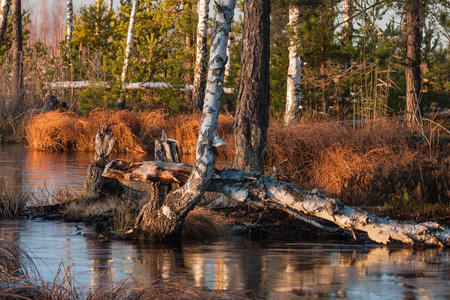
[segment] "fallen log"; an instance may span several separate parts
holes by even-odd
[[[62,81],[58,82],[49,82],[43,83],[43,89],[84,89],[89,87],[93,87],[107,89],[111,89],[111,85],[107,82],[87,81]],[[188,85],[174,86],[169,83],[159,82],[139,82],[135,83],[123,83],[120,87],[124,90],[135,90],[158,89],[172,89],[180,91],[192,91],[192,85]],[[223,87],[224,93],[231,94],[234,92],[234,88],[229,88]]]
[[[274,180],[268,176],[256,173],[230,169],[216,170],[207,188],[208,191],[219,192],[230,198],[243,202],[253,201],[268,205],[272,205],[304,218],[304,216],[314,216],[334,223],[339,227],[353,232],[357,230],[365,232],[371,240],[384,244],[395,241],[410,245],[422,245],[446,247],[450,245],[450,229],[441,227],[437,222],[427,222],[418,224],[401,222],[379,217],[356,207],[346,206],[342,202],[324,196],[317,191],[303,191],[296,188],[291,184]],[[164,174],[164,179],[157,179],[182,184],[186,182],[186,172],[193,169],[189,164],[171,163],[159,164],[155,162],[145,162],[133,163],[116,160],[107,165],[103,174],[104,177],[121,179],[130,178],[122,181],[126,184],[127,180],[134,183],[141,182],[144,186],[149,179],[154,180],[158,174]],[[317,227],[324,226],[316,222],[309,223]],[[117,165],[129,167],[116,170]],[[138,169],[136,176],[132,173]],[[150,169],[152,173],[144,173]],[[142,182],[140,178],[146,178]]]

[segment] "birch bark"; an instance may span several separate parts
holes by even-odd
[[[4,35],[6,31],[7,24],[7,20],[9,11],[11,4],[11,0],[2,0],[0,4],[0,45],[2,44]]]
[[[206,79],[207,39],[208,22],[209,8],[209,0],[198,0],[198,24],[197,28],[196,49],[196,56],[195,63],[193,88],[192,97],[193,110],[200,110],[203,105],[203,101],[205,94]]]
[[[127,73],[128,71],[129,59],[132,47],[135,25],[135,20],[138,4],[139,6],[139,1],[137,0],[133,0],[132,5],[132,9],[130,15],[130,19],[127,37],[126,47],[125,50],[125,54],[124,63],[121,76],[121,81],[125,83]]]
[[[343,0],[343,17],[342,32],[342,36],[345,38],[352,29],[352,23],[348,20],[351,18],[352,10],[353,0]]]
[[[228,59],[225,68],[225,82],[227,82],[227,78],[231,75],[232,70],[232,66],[231,61],[233,47],[234,41],[233,29],[232,29],[231,30],[229,36],[228,35],[227,50],[227,55]],[[234,28],[233,27],[233,23],[232,22],[231,28]]]
[[[176,243],[180,242],[181,230],[186,216],[200,200],[213,176],[215,169],[215,155],[213,149],[218,144],[217,129],[220,101],[223,91],[224,66],[227,60],[226,53],[227,38],[230,31],[232,18],[234,14],[235,0],[223,0],[217,7],[217,11],[211,43],[208,77],[201,122],[199,128],[195,166],[186,184],[181,188],[170,193],[162,206],[155,210],[150,209],[146,212],[141,212],[135,228],[139,235],[150,241]]]
[[[70,41],[72,40],[73,34],[73,1],[71,0],[67,0],[67,16],[66,25],[67,29],[66,36],[66,43],[68,47]]]
[[[286,109],[285,108],[284,124],[288,125],[296,123],[297,118],[299,114],[299,107],[302,101],[301,83],[302,75],[302,60],[297,50],[299,46],[300,40],[297,28],[301,21],[301,11],[299,6],[290,5],[289,10],[289,21],[288,26],[292,28],[290,40],[289,53],[289,66],[287,80]]]

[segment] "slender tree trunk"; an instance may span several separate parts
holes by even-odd
[[[11,0],[1,0],[0,7],[0,45],[2,45],[4,36],[6,31],[8,15],[11,4]]]
[[[69,47],[69,43],[72,39],[73,33],[73,1],[71,0],[67,0],[67,18],[66,25],[67,29],[66,38],[67,47]]]
[[[353,9],[353,0],[343,0],[343,17],[342,32],[342,36],[345,38],[349,36],[351,36],[351,32],[353,28],[352,23],[352,22],[348,20],[351,18]]]
[[[113,7],[113,0],[109,0],[107,6],[105,14],[108,15],[111,11]],[[109,33],[110,25],[109,17],[108,20],[105,25],[105,30],[108,34]],[[108,37],[105,37],[104,41],[103,42],[103,47],[102,45],[103,53],[106,49],[106,48]]]
[[[232,28],[228,37],[227,48],[227,55],[228,59],[225,68],[225,83],[229,82],[228,81],[229,76],[231,75],[232,69],[232,65],[231,61],[233,50],[234,39],[233,28],[234,27],[233,24],[235,23],[232,23],[231,28]]]
[[[112,10],[113,6],[113,0],[108,0],[107,7],[107,13],[108,13]]]
[[[22,17],[21,0],[13,0],[12,4],[13,24],[13,33],[12,47],[13,63],[12,74],[13,86],[12,84],[13,92],[13,97],[14,105],[11,105],[11,109],[15,108],[15,110],[20,111],[23,107],[23,50],[22,43],[23,39],[22,30]]]
[[[322,94],[322,111],[326,114],[328,111],[328,99],[326,91],[326,83],[325,64],[325,37],[323,37],[322,42],[321,50],[322,54],[321,65],[321,74]]]
[[[127,37],[124,62],[121,77],[121,81],[124,82],[126,81],[127,71],[128,73],[129,58],[131,53],[133,41],[135,25],[135,20],[138,4],[139,6],[139,0],[133,0],[132,5],[132,9],[130,15],[130,19]],[[125,107],[125,101],[126,101],[124,97],[120,97],[117,104],[118,107],[123,108]]]
[[[187,58],[186,63],[184,80],[186,85],[193,85],[193,75],[191,69],[193,65],[195,60],[193,50],[194,42],[190,32],[188,31],[185,38],[185,50],[187,54]],[[191,2],[183,1],[182,8],[188,10],[187,14],[187,23],[191,25],[191,17],[189,12],[192,8]],[[192,91],[188,90],[185,93],[186,104],[192,101]]]
[[[241,65],[241,74],[237,102],[236,115],[234,124],[235,148],[235,156],[234,167],[248,171],[253,171],[264,172],[264,162],[267,152],[268,143],[267,136],[267,130],[269,122],[269,55],[270,33],[270,0],[249,0],[244,2],[244,22],[242,38]]]
[[[422,35],[421,26],[421,22],[422,0],[413,0],[408,4],[406,6],[406,19],[407,41],[407,55],[405,71],[406,83],[406,114],[405,119],[413,124],[420,125],[422,124],[421,118],[422,114],[421,91],[421,76],[420,63],[421,65],[420,52]]]
[[[215,169],[215,160],[214,147],[218,145],[217,129],[220,101],[223,91],[224,66],[227,60],[226,53],[226,47],[227,39],[234,13],[235,0],[224,0],[218,6],[211,44],[209,68],[206,90],[209,92],[205,95],[202,118],[199,128],[195,166],[186,184],[181,188],[171,192],[161,207],[145,214],[140,214],[140,219],[137,220],[135,229],[139,235],[150,241],[176,243],[180,241],[182,229],[186,215],[191,211],[200,200],[213,176]]]
[[[289,9],[289,21],[288,26],[293,29],[291,32],[289,51],[289,66],[287,80],[287,85],[286,106],[284,120],[284,124],[288,125],[296,123],[299,113],[299,107],[302,101],[301,83],[302,73],[302,59],[297,50],[299,46],[300,39],[297,28],[301,21],[301,11],[299,6],[291,5]]]
[[[201,110],[203,105],[203,101],[205,94],[206,79],[207,51],[207,34],[208,26],[209,4],[209,0],[198,0],[198,22],[197,31],[196,50],[196,54],[194,76],[193,88],[192,95],[192,104],[194,110]]]

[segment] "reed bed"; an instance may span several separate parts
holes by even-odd
[[[32,260],[22,248],[14,241],[1,238],[0,243],[0,299],[36,299],[45,300],[88,299],[92,300],[117,299],[206,299],[247,299],[243,296],[236,293],[206,290],[172,282],[165,282],[156,278],[144,283],[134,281],[131,277],[116,281],[112,278],[98,286],[84,286],[79,284],[71,270],[73,265],[65,266],[62,262],[53,281],[47,282],[41,279],[38,271]]]
[[[383,181],[383,177],[399,174],[401,169],[411,165],[419,166],[421,162],[435,160],[437,156],[445,156],[443,148],[413,138],[422,135],[404,124],[387,120],[383,120],[358,128],[336,122],[317,122],[309,121],[291,126],[283,126],[275,120],[271,120],[268,132],[269,145],[266,166],[266,173],[280,180],[292,182],[305,189],[319,188],[327,191],[333,196],[353,204],[364,203],[376,186],[375,180]],[[114,123],[113,129],[116,140],[115,152],[153,152],[153,139],[160,138],[162,130],[178,141],[182,154],[195,155],[198,130],[201,117],[199,113],[171,116],[161,110],[142,113],[127,111],[94,111],[86,118],[79,118],[70,113],[54,112],[34,116],[27,128],[27,139],[31,149],[60,151],[65,150],[92,151],[95,132],[103,126]],[[226,115],[219,115],[218,135],[229,144],[218,149],[218,160],[222,166],[231,166],[234,156],[233,119]],[[443,203],[450,202],[450,197],[444,189],[439,196]],[[397,181],[397,194],[408,184]],[[440,176],[440,180],[446,180],[450,176]],[[383,193],[376,197],[386,198]],[[408,195],[414,192],[408,189]],[[434,166],[439,169],[439,163]],[[438,170],[435,174],[443,172]]]

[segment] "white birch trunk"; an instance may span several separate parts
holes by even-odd
[[[125,53],[124,63],[121,78],[121,82],[125,82],[128,69],[129,61],[129,59],[132,47],[134,32],[135,24],[135,20],[137,9],[139,2],[138,0],[133,0],[132,5],[132,9],[130,15],[130,19],[126,44]]]
[[[8,14],[11,6],[11,0],[1,0],[0,7],[0,45],[1,45],[4,35],[6,31]]]
[[[228,59],[225,68],[225,82],[227,82],[227,78],[231,75],[232,67],[231,60],[233,48],[234,41],[234,37],[232,29],[231,29],[230,33],[228,37],[227,48],[227,55]],[[233,28],[233,23],[232,23],[231,27],[232,28]]]
[[[108,13],[112,10],[113,6],[113,0],[109,0],[107,5],[107,9],[106,13]]]
[[[337,231],[337,228],[332,228],[323,225],[305,216],[314,216],[332,222],[341,228],[346,229],[356,238],[355,230],[366,232],[370,239],[376,242],[385,244],[396,241],[411,245],[450,246],[450,229],[442,227],[434,222],[427,222],[418,224],[401,222],[379,217],[356,207],[347,206],[337,200],[325,197],[318,192],[312,191],[302,191],[296,188],[291,184],[274,180],[267,176],[252,172],[247,172],[231,169],[215,170],[207,189],[209,191],[222,193],[231,199],[242,202],[282,209],[292,215],[322,230],[331,231]],[[182,164],[151,162],[143,162],[130,165],[129,171],[119,168],[115,170],[113,166],[121,161],[114,161],[106,166],[103,176],[121,180],[126,186],[130,182],[136,183],[136,180],[143,182],[142,186],[144,190],[149,181],[164,181],[182,184],[190,170],[195,169],[186,164]]]
[[[194,73],[193,90],[192,97],[193,107],[200,109],[202,106],[205,93],[206,70],[207,48],[207,34],[208,26],[209,4],[209,0],[198,0],[198,24],[197,29],[196,52],[195,66]]]
[[[342,29],[343,37],[345,37],[351,28],[352,28],[351,23],[349,20],[351,17],[352,6],[353,0],[343,0],[343,22]]]
[[[67,0],[67,16],[66,25],[67,29],[66,36],[66,40],[67,46],[72,39],[73,33],[73,1],[71,0]]]
[[[140,216],[136,223],[136,230],[141,233],[149,240],[161,242],[179,242],[185,217],[196,205],[200,201],[208,186],[215,171],[215,156],[213,148],[221,141],[217,137],[217,130],[220,101],[223,91],[224,68],[227,60],[226,53],[226,46],[234,13],[235,0],[223,0],[217,7],[217,12],[211,42],[209,68],[202,117],[199,129],[195,166],[187,182],[183,187],[170,193],[161,208],[156,210],[150,209],[146,212],[141,211]]]
[[[284,124],[289,125],[296,122],[302,100],[301,84],[302,74],[302,60],[297,50],[299,46],[299,40],[297,27],[301,21],[301,14],[300,7],[292,5],[289,8],[289,21],[288,26],[293,29],[290,39],[289,54],[289,66],[287,80],[286,109],[285,108]]]

